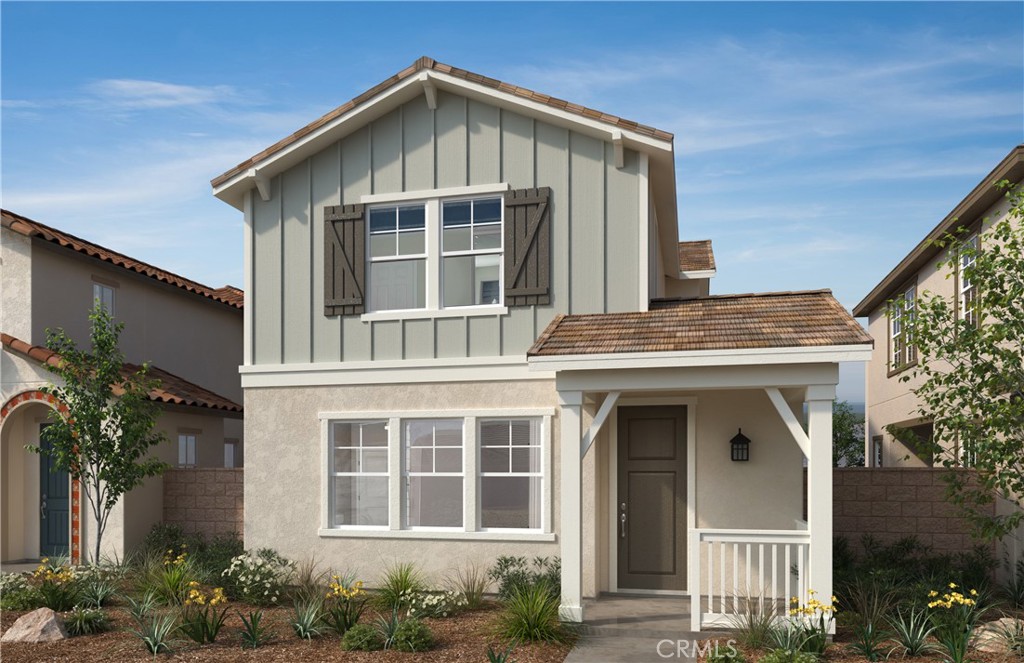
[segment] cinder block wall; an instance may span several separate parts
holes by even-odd
[[[834,535],[847,538],[855,550],[859,550],[862,536],[868,533],[881,543],[888,543],[912,535],[936,553],[954,553],[973,550],[980,542],[971,537],[969,524],[956,515],[956,508],[946,501],[946,483],[942,480],[943,468],[839,468],[834,470],[833,521]]]
[[[163,518],[165,523],[179,525],[185,533],[200,533],[208,537],[236,533],[241,537],[243,533],[243,482],[244,470],[240,468],[186,468],[167,470],[163,476],[164,496]]]

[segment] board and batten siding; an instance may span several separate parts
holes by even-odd
[[[353,361],[522,355],[557,313],[638,311],[639,155],[626,149],[624,168],[616,169],[613,144],[477,101],[439,91],[436,110],[429,109],[423,96],[410,101],[272,179],[270,200],[254,195],[247,223],[251,224],[252,356],[253,364],[296,364]],[[361,195],[502,183],[514,188],[551,187],[552,226],[551,305],[512,308],[504,315],[365,321],[358,316],[326,317],[323,310],[324,206],[358,203]]]

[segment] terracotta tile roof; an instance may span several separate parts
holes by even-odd
[[[515,96],[531,100],[567,112],[609,124],[644,135],[666,141],[673,141],[671,133],[613,115],[605,113],[505,82],[444,64],[425,56],[416,60],[413,64],[340,106],[212,180],[211,185],[216,188],[233,177],[357,107],[394,85],[424,70],[431,70],[487,87]]]
[[[654,300],[650,312],[560,315],[554,319],[528,352],[528,356],[544,356],[655,352],[669,352],[871,344],[873,340],[834,298],[829,290],[714,296],[683,300]]]
[[[716,269],[711,240],[679,241],[678,248],[678,256],[679,270],[684,272],[689,271],[707,271]]]
[[[159,385],[150,392],[150,399],[162,403],[196,407],[222,411],[241,413],[243,410],[241,405],[158,367],[150,365],[150,376],[160,381]],[[4,348],[22,355],[41,363],[56,367],[62,361],[56,352],[44,347],[30,344],[5,333],[0,333],[0,342]],[[140,367],[130,363],[124,363],[122,370],[123,374],[134,373]]]
[[[88,241],[7,210],[0,210],[0,222],[2,226],[27,237],[38,238],[114,265],[178,287],[195,294],[239,309],[243,308],[243,299],[242,291],[232,286],[215,289]]]

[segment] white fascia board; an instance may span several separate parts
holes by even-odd
[[[243,388],[377,384],[459,382],[527,381],[554,380],[554,374],[531,369],[522,356],[518,357],[456,358],[412,360],[399,360],[241,366],[240,371]]]
[[[690,270],[686,271],[679,271],[677,279],[681,280],[689,280],[710,279],[717,275],[717,270]]]
[[[628,353],[529,357],[529,369],[546,372],[643,368],[686,367],[818,363],[830,363],[854,361],[870,361],[872,350],[871,345],[850,345],[846,346],[829,346],[670,352]]]
[[[503,193],[511,189],[511,184],[505,182],[494,184],[482,184],[426,190],[410,191],[375,194],[364,194],[360,196],[360,203],[367,204],[398,202],[430,198],[467,197],[497,193]]]

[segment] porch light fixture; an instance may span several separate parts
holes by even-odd
[[[742,434],[742,429],[738,429],[739,433],[730,440],[731,452],[731,461],[749,461],[749,449],[751,440]]]

